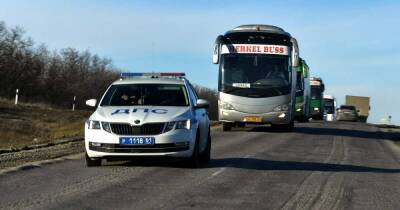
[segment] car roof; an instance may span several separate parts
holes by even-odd
[[[163,78],[165,77],[157,78],[139,77],[135,77],[133,78],[121,79],[116,81],[112,83],[113,85],[132,84],[181,84],[181,85],[185,84],[185,80],[181,78]]]

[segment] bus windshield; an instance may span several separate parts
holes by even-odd
[[[304,86],[303,82],[304,83],[303,79],[302,74],[301,72],[297,72],[297,79],[296,86],[296,90],[300,90],[298,91],[304,90]]]
[[[324,99],[324,104],[325,110],[327,114],[334,114],[335,110],[334,101],[333,99]]]
[[[311,98],[314,99],[322,99],[323,91],[324,90],[320,87],[322,86],[311,86]]]
[[[289,60],[289,56],[276,55],[254,54],[223,54],[221,60],[219,82],[219,91],[235,95],[254,98],[269,97],[284,95],[290,94]]]

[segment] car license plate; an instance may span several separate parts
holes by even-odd
[[[250,122],[261,123],[262,121],[261,117],[255,116],[248,116],[244,117],[244,122]]]
[[[155,143],[155,138],[153,137],[120,137],[120,144],[123,145],[154,145]]]

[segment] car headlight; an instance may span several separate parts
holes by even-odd
[[[164,131],[165,132],[172,131],[170,130],[177,129],[185,129],[189,130],[191,127],[191,120],[189,119],[187,120],[179,121],[175,121],[166,123],[166,125]]]
[[[97,121],[90,120],[88,124],[88,129],[94,129],[98,130],[101,129],[100,123],[101,122]]]
[[[186,120],[182,121],[178,121],[177,120],[175,129],[185,129],[189,130],[191,127],[191,121],[189,120]]]
[[[278,112],[283,111],[287,111],[288,110],[288,106],[285,104],[281,105],[280,105],[274,108],[273,111]]]
[[[103,130],[105,130],[107,132],[111,133],[111,127],[109,122],[101,122],[101,123]]]
[[[231,104],[224,102],[220,101],[220,107],[221,109],[230,110],[234,110],[234,108]]]
[[[170,122],[166,123],[166,125],[164,131],[165,132],[171,131],[174,127],[175,126],[175,122]]]

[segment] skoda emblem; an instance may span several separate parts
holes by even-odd
[[[135,124],[139,124],[140,122],[140,120],[135,120],[134,122]]]

